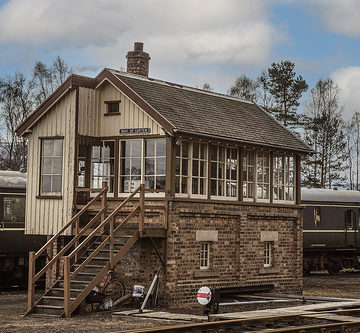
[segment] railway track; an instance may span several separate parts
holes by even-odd
[[[209,332],[213,333],[218,332],[271,332],[275,333],[296,332],[300,333],[315,332],[360,332],[360,309],[348,309],[344,310],[322,311],[310,312],[306,312],[288,315],[270,316],[247,319],[223,320],[198,323],[185,324],[127,331],[120,331],[116,333],[131,332],[139,333],[162,332]]]

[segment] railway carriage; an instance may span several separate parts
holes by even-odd
[[[347,190],[315,189],[302,188],[302,203],[304,207],[304,231],[303,235],[304,243],[304,272],[308,273],[315,270],[328,270],[330,274],[337,274],[342,268],[360,268],[360,237],[359,233],[360,221],[360,192]]]
[[[22,285],[26,285],[28,266],[28,252],[39,249],[41,245],[45,243],[46,237],[42,236],[28,235],[24,235],[25,211],[25,201],[26,179],[26,174],[21,172],[13,171],[0,171],[0,286]]]

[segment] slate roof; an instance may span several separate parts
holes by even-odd
[[[296,136],[256,104],[233,97],[184,86],[125,73],[114,70],[108,70],[134,91],[154,109],[170,122],[179,132],[191,133],[201,135],[207,135],[247,143],[270,146],[311,153],[311,149]]]

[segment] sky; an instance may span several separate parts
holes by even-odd
[[[150,77],[198,87],[207,81],[215,91],[226,93],[237,77],[244,74],[254,79],[274,62],[291,59],[295,64],[295,70],[308,82],[310,90],[319,79],[332,78],[340,87],[345,119],[350,119],[354,111],[360,111],[360,0],[123,0],[0,0],[0,79],[19,71],[30,75],[34,63],[39,60],[49,65],[58,54],[72,67],[74,73],[93,77],[105,67],[117,69],[126,69],[126,52],[132,50],[135,41],[144,42],[144,50],[150,54]],[[301,100],[304,108],[306,96]]]

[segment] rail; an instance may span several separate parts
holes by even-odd
[[[65,317],[70,317],[71,313],[77,308],[87,295],[100,281],[110,268],[111,271],[114,267],[128,251],[133,244],[137,241],[138,237],[143,235],[144,225],[145,210],[148,206],[145,205],[145,192],[165,192],[165,190],[150,189],[146,189],[144,184],[142,184],[137,188],[119,205],[69,254],[63,257],[64,265],[64,311]],[[70,287],[71,280],[89,264],[106,245],[109,245],[109,255],[108,262],[98,274],[75,299],[71,299],[71,285]],[[114,237],[124,225],[138,214],[138,229],[129,241],[119,250],[115,254],[114,245]],[[100,243],[72,273],[71,270],[71,262],[79,256],[79,251],[84,248],[89,248],[91,240],[96,236],[99,237],[105,235],[106,237]],[[136,194],[139,194],[139,203],[135,205],[129,214],[115,227],[115,217],[131,200],[135,198]],[[105,230],[109,230],[109,234],[105,233]]]
[[[59,232],[52,236],[48,242],[37,252],[29,252],[29,261],[28,284],[28,303],[27,307],[29,313],[35,304],[35,285],[36,281],[53,267],[59,263],[62,257],[73,245],[78,246],[79,240],[80,238],[99,218],[104,216],[106,209],[106,198],[108,187],[104,181],[102,188],[98,194],[91,200],[78,212],[75,215],[65,226],[61,228]],[[36,260],[46,251],[52,255],[54,243],[58,241],[59,237],[70,228],[75,230],[75,237],[67,243],[65,247],[63,248],[52,258],[48,262],[39,272],[36,272]],[[85,227],[80,232],[80,217],[89,210],[92,205],[97,202],[101,197],[101,209],[99,213],[95,215]]]

